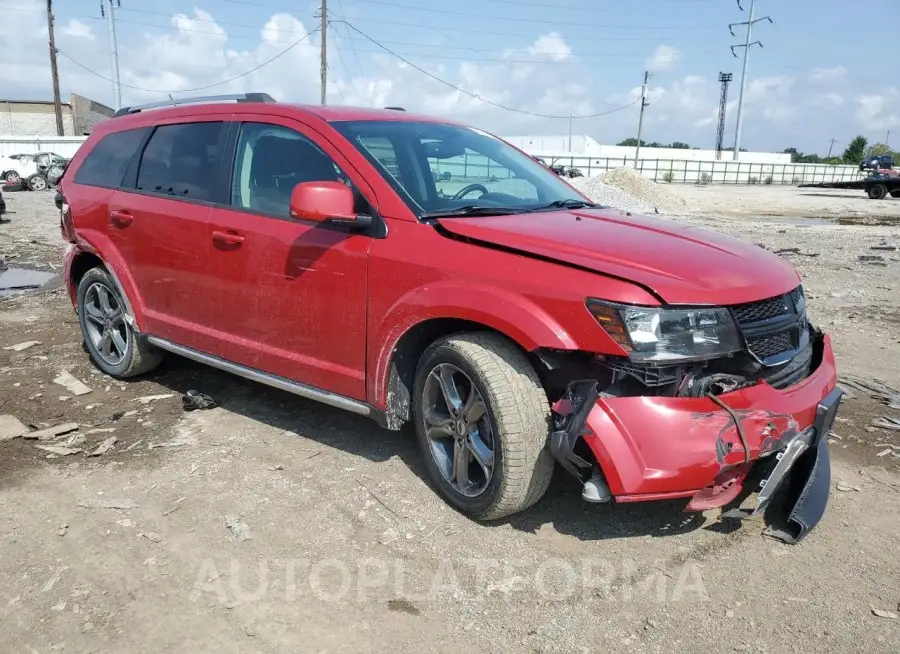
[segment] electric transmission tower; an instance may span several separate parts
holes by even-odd
[[[716,160],[720,160],[723,148],[725,127],[728,88],[728,87],[733,78],[733,74],[720,72],[718,79],[721,84],[721,91],[719,107],[716,146]]]
[[[773,24],[772,19],[768,16],[754,19],[755,0],[750,0],[749,16],[747,21],[730,24],[728,29],[734,37],[733,27],[746,25],[746,36],[744,44],[731,45],[731,52],[737,59],[736,48],[744,48],[743,65],[740,86],[740,90],[737,114],[733,160],[738,162],[739,158],[742,128],[742,111],[750,48],[754,45],[763,46],[759,40],[751,41],[752,35],[752,27],[757,23],[766,20]],[[738,7],[743,11],[742,0],[737,0]]]

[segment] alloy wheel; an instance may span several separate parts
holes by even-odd
[[[426,378],[423,390],[423,415],[426,436],[432,458],[444,479],[457,492],[466,497],[477,497],[485,491],[492,480],[495,462],[494,439],[489,412],[481,393],[470,377],[457,367],[443,362],[434,367]]]
[[[84,297],[85,327],[95,353],[109,366],[117,366],[124,360],[128,352],[132,337],[131,331],[125,320],[124,309],[115,292],[102,283],[94,283],[88,289]]]

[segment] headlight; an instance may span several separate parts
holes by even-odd
[[[741,338],[729,311],[723,308],[672,309],[613,305],[595,300],[587,300],[587,306],[598,322],[622,348],[629,352],[632,360],[650,362],[675,362],[711,358],[739,351],[743,347]]]

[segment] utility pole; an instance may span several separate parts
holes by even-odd
[[[649,76],[649,71],[645,71],[643,84],[641,90],[641,101],[637,139],[635,155],[634,168],[638,169],[638,162],[641,144],[642,130],[642,126],[645,108],[648,106],[647,95]]]
[[[830,144],[828,153],[827,158],[831,158],[833,147],[833,146],[836,142],[838,140],[833,138],[829,140]]]
[[[115,21],[115,6],[121,7],[121,0],[101,0],[101,15],[104,15],[104,1],[108,6],[108,12],[106,15],[108,22],[110,47],[111,51],[111,65],[114,82],[114,97],[115,109],[119,109],[122,107],[121,90],[117,45]]]
[[[570,156],[572,153],[572,147],[573,125],[573,114],[570,113],[569,120],[569,132],[568,145],[568,149]]]
[[[889,144],[890,134],[890,130],[888,130],[887,133],[885,141],[885,145],[888,146]]]
[[[746,24],[746,36],[744,44],[731,46],[731,52],[736,59],[735,48],[744,48],[744,54],[737,115],[733,160],[738,161],[739,157],[742,129],[742,111],[750,48],[754,45],[763,46],[760,41],[751,41],[752,35],[752,28],[755,23],[767,20],[772,23],[772,19],[768,16],[754,19],[755,0],[750,0],[749,16],[747,21],[729,25],[729,30],[734,37],[733,27]],[[743,11],[741,0],[737,0],[738,7]]]
[[[57,55],[55,46],[54,23],[54,19],[52,11],[52,0],[47,0],[47,15],[49,38],[49,47],[51,71],[53,89],[54,105],[57,133],[58,136],[64,136],[64,129],[61,100],[60,96],[59,77],[57,63]]]
[[[321,15],[321,53],[320,76],[321,80],[320,99],[321,105],[326,105],[327,69],[327,0],[321,0],[321,7],[320,11]]]
[[[718,77],[721,87],[716,144],[716,160],[720,160],[722,153],[724,142],[725,123],[727,106],[728,87],[733,78],[733,73],[728,73],[720,72]]]

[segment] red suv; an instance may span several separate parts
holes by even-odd
[[[801,279],[784,260],[753,245],[665,220],[634,216],[592,203],[532,157],[484,131],[395,109],[281,105],[262,93],[126,108],[96,128],[67,169],[56,198],[67,243],[65,274],[90,356],[99,369],[119,379],[148,372],[169,352],[378,420],[388,430],[413,421],[433,485],[452,506],[477,519],[495,519],[525,509],[544,495],[556,463],[580,481],[585,500],[624,502],[690,497],[689,510],[725,507],[727,516],[739,518],[766,510],[773,532],[789,542],[802,538],[824,513],[830,480],[826,438],[840,400],[830,339],[808,323]],[[734,508],[754,490],[760,493],[747,509]]]

